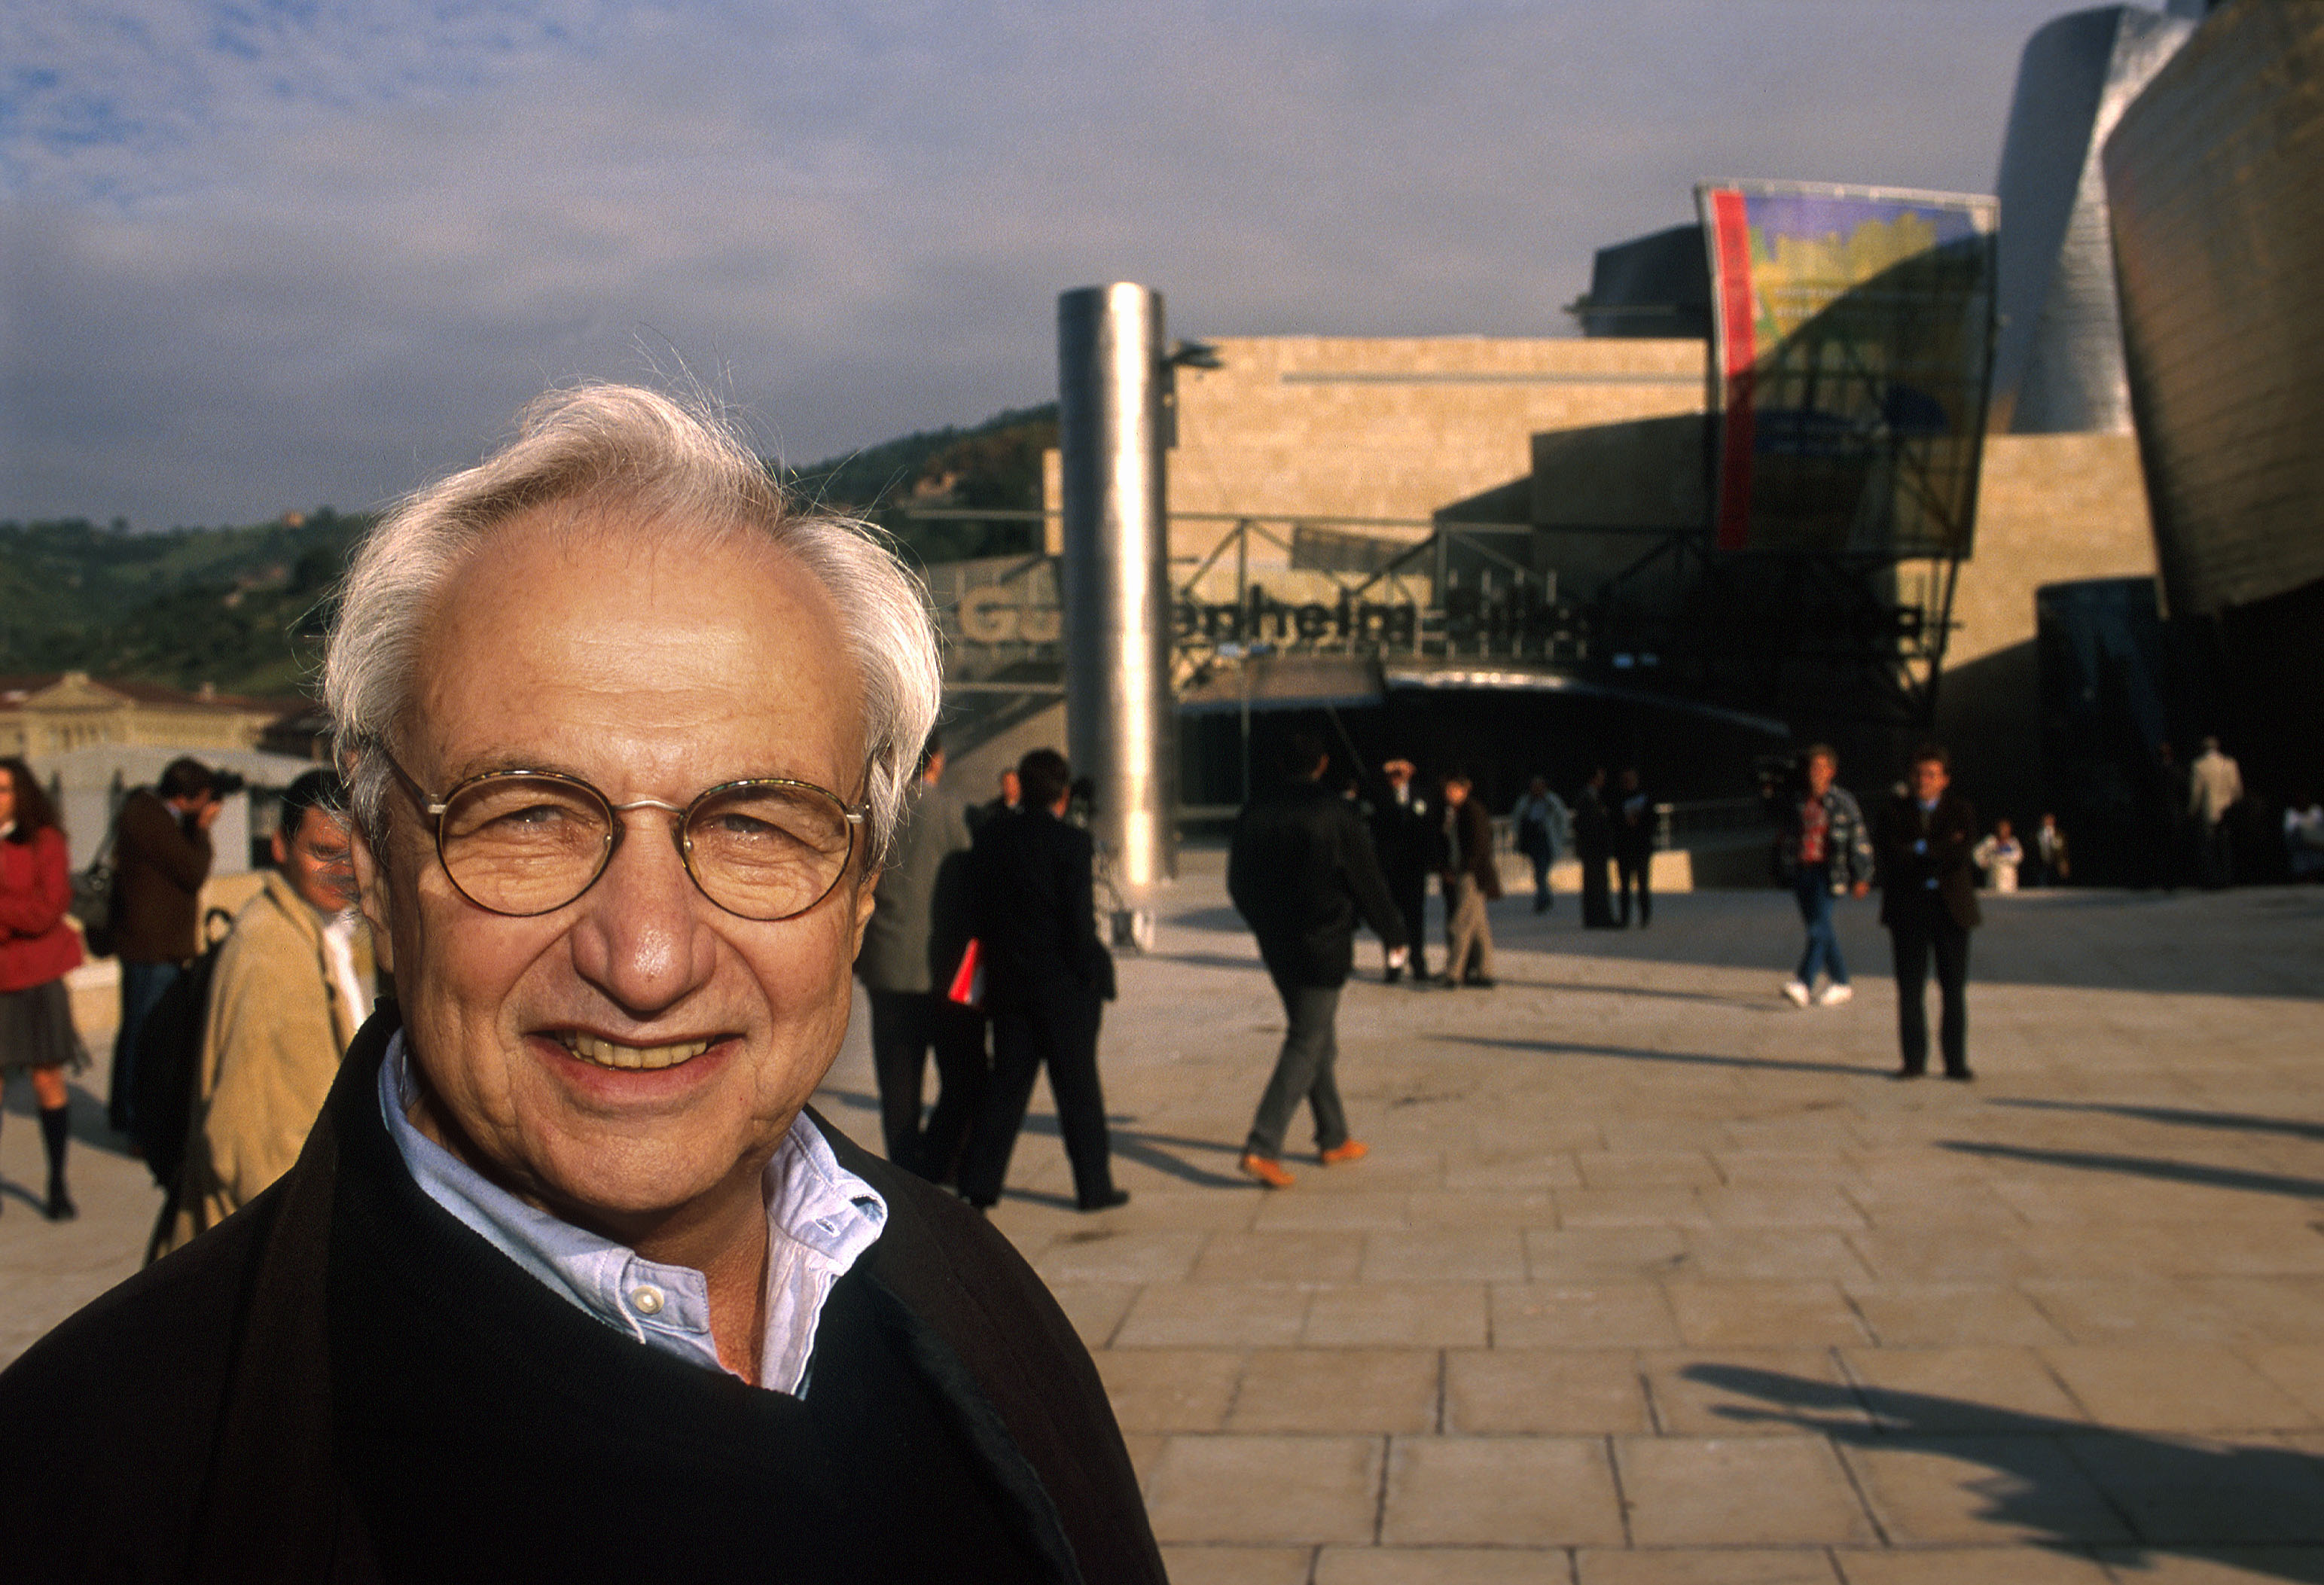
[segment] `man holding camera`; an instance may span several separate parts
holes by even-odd
[[[131,793],[116,819],[113,924],[120,969],[121,1012],[112,1062],[108,1120],[116,1132],[133,1132],[136,1050],[141,1028],[157,1003],[198,950],[198,898],[214,860],[209,831],[224,806],[223,798],[243,784],[232,772],[215,772],[194,759],[181,757],[169,763],[155,787]]]

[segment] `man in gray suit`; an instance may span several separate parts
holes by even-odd
[[[939,741],[931,733],[887,865],[877,881],[874,908],[855,966],[870,999],[872,1042],[887,1157],[938,1184],[950,1180],[969,1125],[980,1108],[989,1070],[982,1011],[953,1002],[947,993],[969,939],[966,865],[972,838],[960,804],[937,791],[945,759]],[[922,1092],[927,1057],[933,1046],[940,1089],[936,1106],[922,1127]]]

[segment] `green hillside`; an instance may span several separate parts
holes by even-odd
[[[32,522],[0,521],[0,675],[72,669],[187,688],[208,682],[226,693],[288,696],[309,690],[336,586],[355,539],[374,520],[324,509],[263,525],[139,532],[78,519]],[[976,427],[920,432],[784,473],[804,500],[873,520],[921,563],[1038,548],[1038,524],[1006,520],[916,520],[913,509],[1023,510],[1039,504],[1041,453],[1056,442],[1053,405],[1003,412]]]

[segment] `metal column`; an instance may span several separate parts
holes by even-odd
[[[1176,727],[1169,681],[1171,603],[1167,576],[1165,464],[1168,421],[1163,298],[1139,284],[1121,282],[1062,293],[1058,309],[1064,627],[1068,753],[1075,772],[1095,781],[1095,832],[1112,854],[1116,881],[1133,897],[1176,873]]]

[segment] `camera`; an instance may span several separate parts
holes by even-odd
[[[209,791],[211,797],[221,801],[245,788],[248,784],[246,779],[239,773],[228,769],[215,769],[210,772]]]

